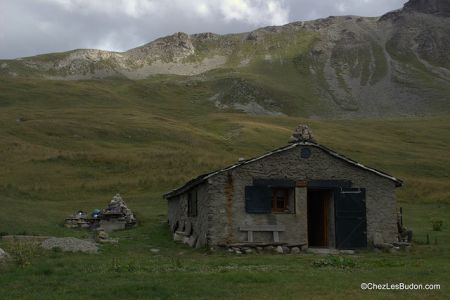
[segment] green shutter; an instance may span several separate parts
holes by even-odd
[[[247,213],[264,214],[271,213],[272,209],[272,191],[270,187],[264,186],[245,186],[245,208]]]

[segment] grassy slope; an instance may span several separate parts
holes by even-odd
[[[339,296],[362,297],[359,285],[362,281],[385,282],[446,283],[450,281],[448,258],[449,242],[448,216],[450,212],[449,156],[450,128],[449,118],[338,121],[334,120],[305,120],[300,118],[255,116],[233,113],[218,113],[208,99],[214,92],[210,83],[188,82],[182,77],[161,77],[140,81],[80,81],[76,82],[0,79],[0,162],[2,169],[0,176],[0,232],[87,236],[86,232],[65,230],[61,225],[65,216],[80,208],[104,207],[114,193],[120,192],[141,221],[139,228],[114,234],[122,240],[118,246],[103,246],[101,255],[42,253],[30,259],[31,265],[16,269],[4,269],[0,275],[0,294],[6,298],[37,297],[52,298],[71,298],[109,296],[131,298],[166,297],[207,298],[254,297],[297,298],[303,295],[334,297]],[[324,258],[313,255],[275,257],[271,255],[256,255],[241,257],[225,254],[210,254],[202,250],[192,250],[172,242],[165,224],[166,206],[161,194],[200,173],[234,162],[237,158],[254,156],[284,144],[295,126],[303,122],[310,123],[318,141],[365,164],[384,170],[406,181],[405,186],[397,191],[399,203],[406,211],[405,222],[415,230],[415,240],[422,244],[427,233],[438,242],[437,246],[417,245],[412,254],[380,255],[369,253],[348,258],[349,266],[343,269],[338,266],[318,268],[313,263]],[[443,296],[450,291],[445,285],[442,292],[366,292],[372,296],[403,297]],[[431,219],[444,220],[444,231],[431,232]],[[161,248],[160,254],[151,254],[150,247]]]

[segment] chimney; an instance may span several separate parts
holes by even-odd
[[[289,143],[308,142],[316,143],[314,138],[311,130],[309,129],[308,125],[303,124],[299,124],[295,129],[289,140]]]

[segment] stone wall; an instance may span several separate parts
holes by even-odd
[[[312,146],[299,146],[288,150],[277,153],[226,172],[221,173],[209,179],[207,191],[209,200],[209,208],[208,221],[209,225],[208,244],[236,243],[245,241],[247,237],[246,233],[238,230],[239,226],[246,225],[282,225],[286,226],[286,231],[280,233],[280,242],[295,243],[307,243],[307,205],[306,188],[296,188],[296,204],[295,213],[247,214],[245,210],[245,186],[252,185],[254,178],[278,179],[285,178],[297,181],[302,180],[351,180],[354,187],[366,188],[367,232],[368,244],[370,245],[375,232],[379,232],[387,243],[396,241],[397,233],[396,220],[395,183],[390,180],[358,167],[332,156],[323,150]],[[271,232],[254,232],[254,238],[255,242],[272,242],[273,238]],[[309,147],[312,155],[308,158],[300,158],[300,151],[301,147]]]
[[[187,236],[192,236],[196,239],[195,246],[198,247],[203,246],[207,244],[208,222],[208,216],[209,208],[208,203],[207,184],[205,182],[194,188],[197,192],[197,217],[188,217],[188,193],[184,193],[178,196],[168,199],[168,219],[171,230],[174,231],[177,223],[177,231],[185,232]]]

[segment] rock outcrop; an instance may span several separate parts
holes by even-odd
[[[439,16],[450,17],[450,1],[446,0],[409,0],[404,6],[404,11],[412,11],[424,13],[437,15]]]

